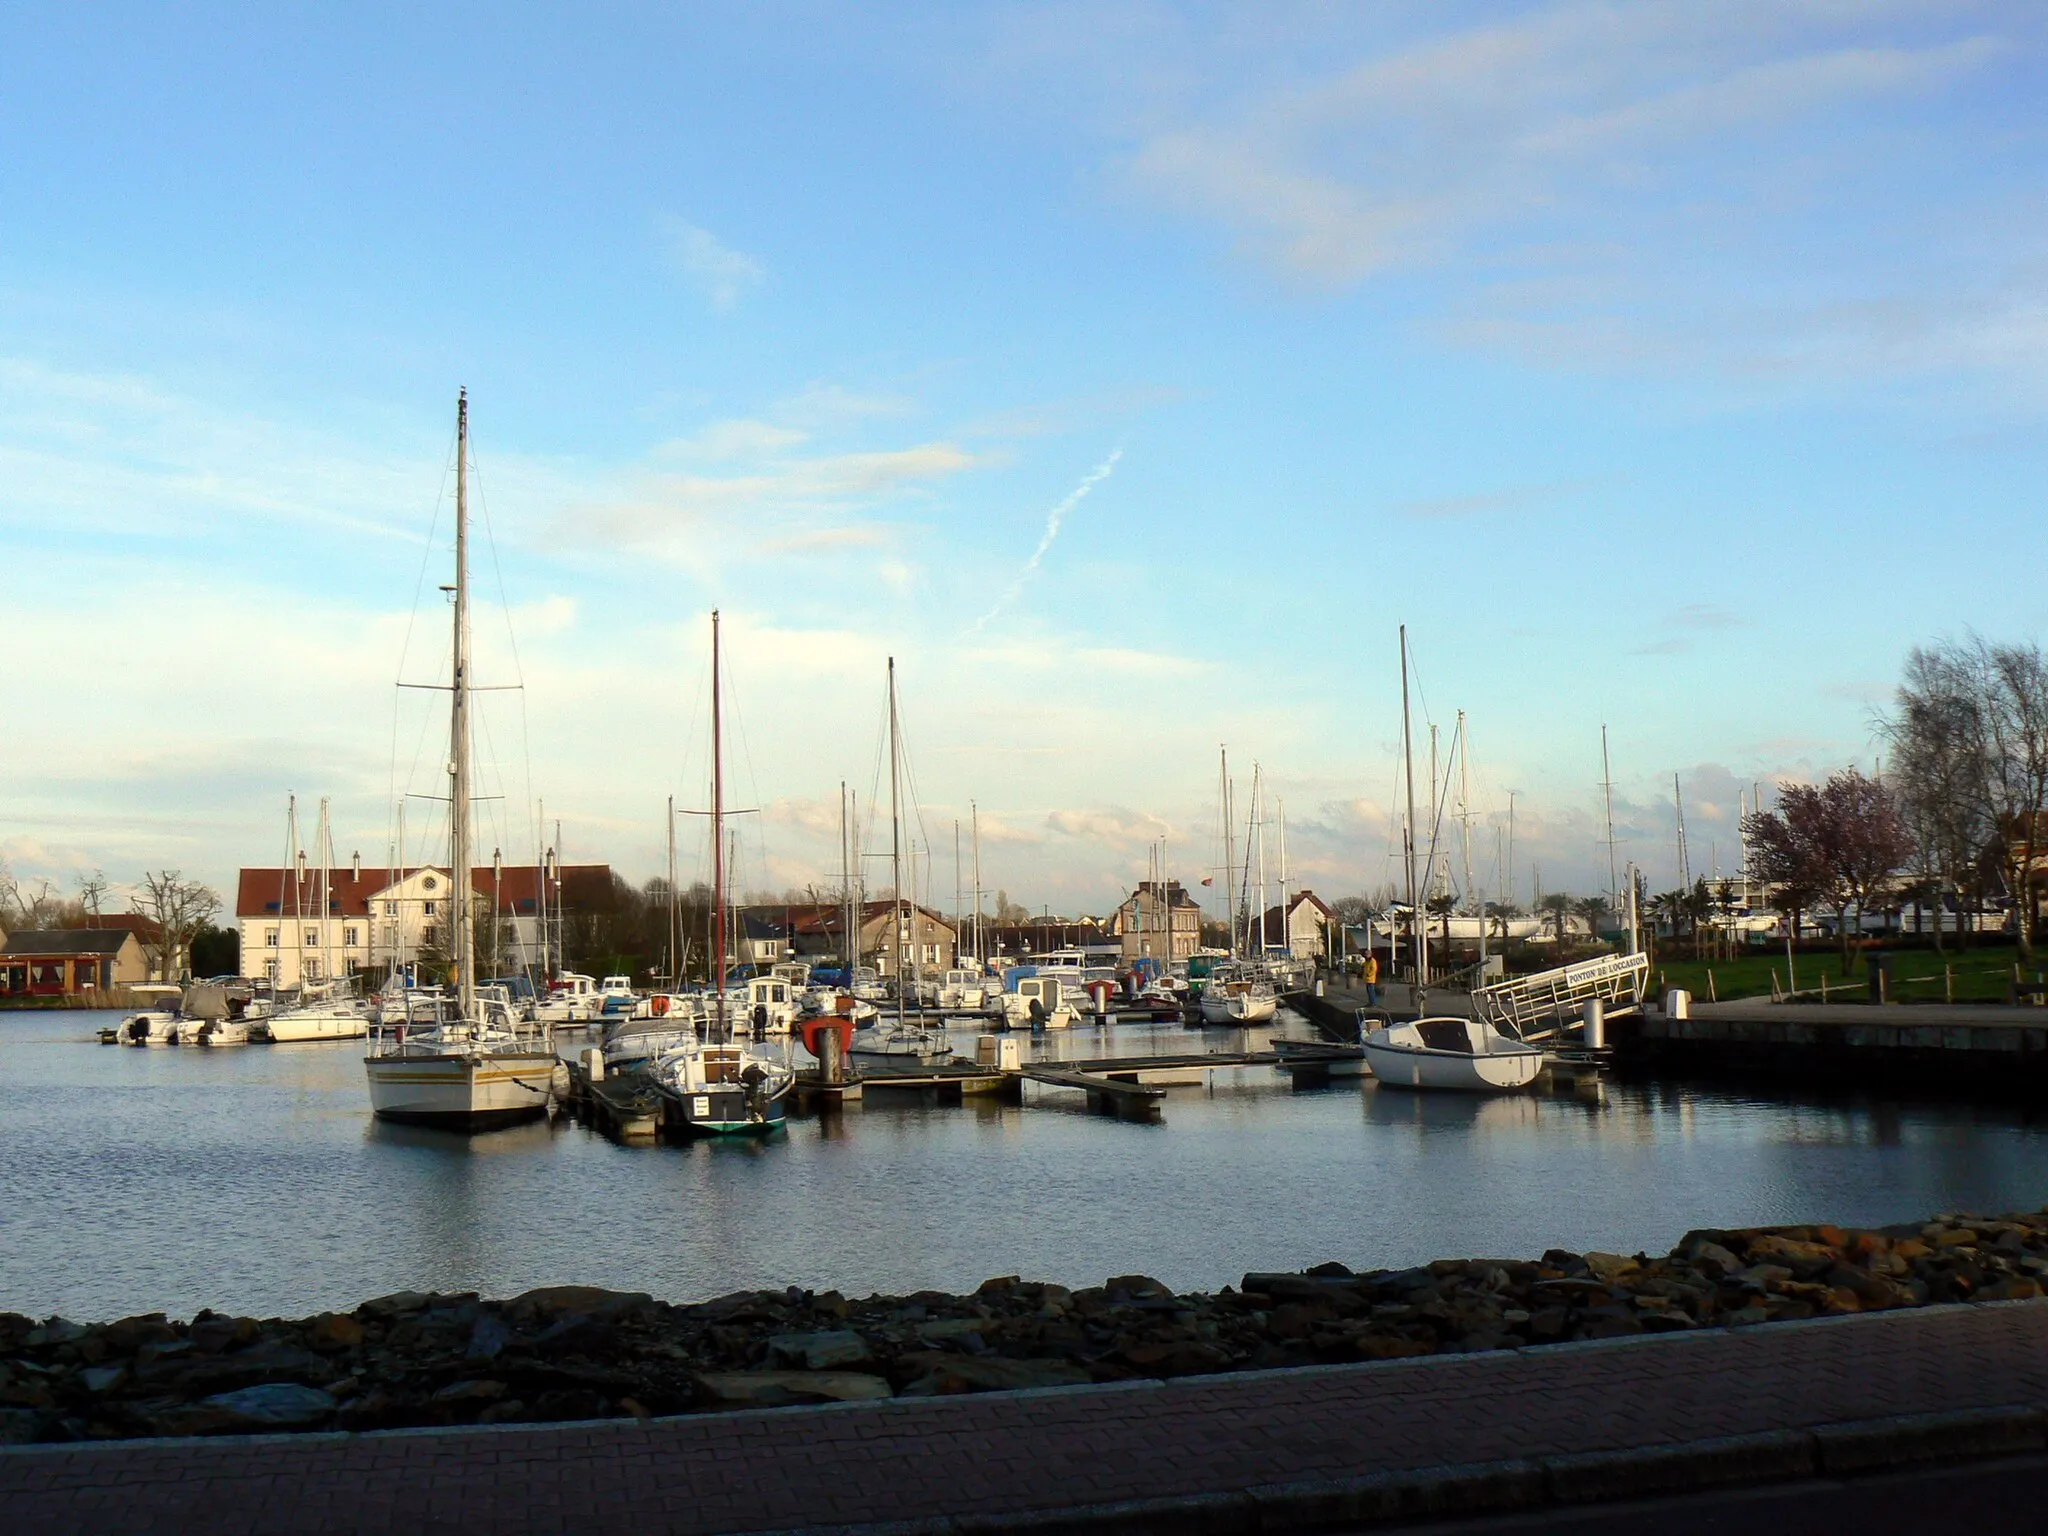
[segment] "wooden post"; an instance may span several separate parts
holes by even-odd
[[[1707,978],[1709,985],[1710,1002],[1718,1002],[1713,968],[1709,967],[1707,971]]]
[[[1828,983],[1824,970],[1821,979],[1821,1000],[1824,1005],[1828,1002]]]
[[[1775,1002],[1780,1000],[1781,995],[1777,970],[1774,965],[1770,970],[1773,1001]]]
[[[1954,1002],[1954,981],[1952,965],[1944,965],[1944,974],[1945,1000],[1951,1006]]]

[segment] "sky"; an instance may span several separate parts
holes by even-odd
[[[1950,633],[2038,636],[2048,374],[2048,19],[2034,6],[1962,0],[1183,6],[1180,4],[9,8],[0,19],[0,853],[23,880],[177,867],[230,891],[237,866],[280,861],[293,794],[306,840],[326,798],[338,857],[388,858],[403,814],[408,860],[440,856],[444,696],[395,685],[446,676],[455,394],[470,396],[486,843],[525,860],[542,838],[640,881],[664,867],[667,809],[707,805],[710,611],[722,610],[729,801],[740,809],[742,889],[836,883],[842,782],[870,859],[889,848],[880,734],[893,655],[925,894],[948,908],[978,820],[983,885],[1037,909],[1106,912],[1155,856],[1192,885],[1220,866],[1219,748],[1236,782],[1238,859],[1258,805],[1269,878],[1330,896],[1398,880],[1402,624],[1409,638],[1420,816],[1483,895],[1607,887],[1601,729],[1607,727],[1617,856],[1675,884],[1677,784],[1694,874],[1733,871],[1739,794],[1879,758],[1878,721],[1908,647]],[[702,868],[703,818],[682,817],[682,873]],[[1449,786],[1430,810],[1429,731]]]

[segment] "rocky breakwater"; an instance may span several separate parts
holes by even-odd
[[[1948,1214],[1926,1223],[1867,1231],[1821,1225],[1692,1232],[1665,1257],[1550,1251],[1538,1259],[1449,1259],[1410,1269],[1356,1273],[1336,1263],[1299,1273],[1254,1273],[1216,1294],[1176,1294],[1154,1279],[1132,1275],[1082,1290],[1003,1277],[966,1296],[935,1292],[852,1301],[834,1292],[750,1291],[691,1306],[580,1286],[540,1289],[507,1301],[405,1292],[298,1321],[203,1314],[185,1323],[154,1314],[94,1325],[0,1313],[0,1440],[16,1441],[550,1421],[997,1390],[1485,1350],[1941,1303],[2038,1297],[2048,1273],[2048,1212],[1991,1217]]]

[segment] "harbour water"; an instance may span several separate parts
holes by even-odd
[[[1663,1250],[1690,1227],[1818,1220],[1879,1225],[1944,1210],[2037,1207],[2048,1201],[2048,1127],[2011,1108],[1755,1097],[1674,1085],[1609,1086],[1603,1098],[1423,1096],[1352,1080],[1301,1092],[1266,1067],[1219,1074],[1211,1086],[1172,1088],[1156,1125],[1089,1113],[1080,1094],[1030,1086],[1026,1105],[904,1103],[879,1095],[830,1119],[799,1119],[769,1142],[621,1147],[567,1118],[474,1137],[379,1124],[368,1114],[360,1042],[228,1049],[103,1047],[93,1037],[110,1015],[0,1014],[10,1093],[0,1103],[0,1309],[92,1320],[151,1310],[300,1315],[404,1288],[506,1295],[537,1285],[578,1281],[690,1301],[745,1287],[794,1285],[855,1293],[970,1288],[989,1275],[1016,1274],[1080,1285],[1141,1271],[1183,1290],[1233,1284],[1243,1272],[1339,1260],[1356,1267],[1399,1266],[1441,1256],[1538,1254],[1547,1247]],[[1241,1048],[1243,1033],[1162,1025],[1071,1030],[1045,1047],[1067,1058]],[[971,1055],[973,1029],[956,1032],[956,1048]]]

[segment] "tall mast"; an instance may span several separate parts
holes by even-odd
[[[667,802],[667,825],[666,823],[670,967],[673,986],[681,987],[682,959],[681,927],[676,848],[674,795],[669,795]]]
[[[1265,824],[1263,812],[1262,765],[1255,760],[1252,793],[1253,800],[1251,832],[1248,838],[1248,858],[1253,838],[1257,849],[1257,900],[1256,915],[1257,947],[1253,954],[1261,961],[1265,958],[1268,941],[1265,922],[1266,914],[1267,878],[1265,836]],[[1247,884],[1251,883],[1248,869]]]
[[[1609,897],[1618,907],[1621,895],[1617,868],[1612,810],[1612,788],[1608,744],[1608,730],[1604,721],[1601,728],[1602,740],[1603,791],[1607,848],[1610,868]]]
[[[888,707],[892,857],[893,932],[896,1014],[898,1025],[902,1022],[904,988],[907,982],[904,953],[900,810],[899,806],[897,716],[894,660],[892,655],[888,660]]]
[[[1674,771],[1674,797],[1677,825],[1677,851],[1679,871],[1679,887],[1682,893],[1690,890],[1691,881],[1679,775]]]
[[[1288,958],[1292,958],[1291,904],[1287,858],[1285,811],[1283,798],[1277,802],[1279,832],[1279,880],[1282,899],[1281,906],[1282,945],[1283,951]]]
[[[1405,841],[1405,871],[1415,962],[1415,984],[1418,988],[1426,983],[1426,925],[1420,921],[1416,872],[1415,849],[1416,826],[1413,775],[1413,749],[1409,699],[1408,660],[1405,624],[1399,630],[1401,659],[1402,701],[1402,733],[1407,814],[1407,831]]]
[[[452,761],[450,814],[452,898],[451,918],[454,928],[458,1017],[466,1023],[475,1017],[474,937],[471,927],[471,835],[470,824],[471,724],[469,714],[469,638],[466,479],[468,419],[465,388],[458,401],[458,453],[456,476],[454,628],[450,752]]]
[[[332,839],[328,797],[323,796],[320,801],[319,820],[319,835],[322,857],[319,902],[323,981],[332,981],[334,975],[332,935],[329,920],[332,906],[331,891]]]
[[[290,883],[291,898],[292,946],[294,953],[293,985],[301,985],[303,981],[303,885],[299,865],[299,846],[296,815],[296,795],[288,794],[287,853],[286,876]],[[168,972],[170,960],[166,959],[166,980],[170,979]],[[284,907],[281,900],[280,915],[282,922]]]
[[[722,738],[719,613],[715,609],[711,614],[712,630],[713,850],[714,854],[714,959],[718,1018],[729,1034],[729,1020],[725,1003],[727,940],[725,898],[725,848],[722,788]]]
[[[958,939],[962,922],[963,884],[963,870],[959,821],[956,816],[954,823],[956,894],[954,913],[955,947],[953,964],[958,965]]]
[[[979,861],[978,814],[978,803],[971,800],[973,877],[976,908],[973,921],[974,949],[977,973],[984,965],[982,908],[983,902],[982,879]]]
[[[843,929],[840,959],[847,969],[847,984],[850,990],[852,983],[852,968],[855,963],[853,949],[856,942],[853,915],[854,906],[847,806],[847,782],[842,781],[840,787],[840,821],[842,864],[841,916]]]
[[[1228,931],[1228,946],[1230,958],[1236,959],[1238,952],[1234,858],[1233,808],[1231,804],[1230,785],[1227,763],[1227,747],[1219,748],[1221,761],[1220,794],[1224,826],[1225,856],[1226,860],[1224,890]]]

